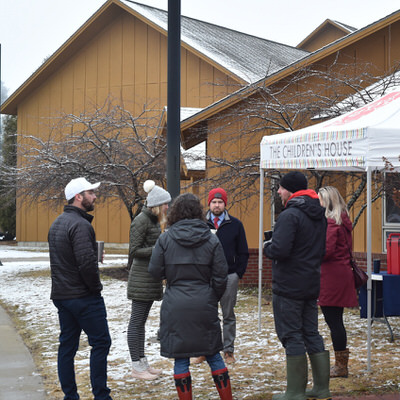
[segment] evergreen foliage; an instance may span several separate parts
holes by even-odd
[[[17,116],[7,116],[3,118],[3,133],[1,139],[1,151],[0,174],[0,190],[4,188],[6,170],[16,167],[16,143],[17,121]],[[3,194],[0,204],[0,230],[7,235],[4,239],[14,239],[16,232],[16,187],[15,186],[5,194]]]

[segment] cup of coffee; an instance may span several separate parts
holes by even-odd
[[[103,263],[104,259],[104,241],[98,241],[96,242],[97,248],[97,253],[98,261],[99,263]]]
[[[374,259],[373,262],[373,270],[375,274],[378,274],[380,271],[380,259]]]

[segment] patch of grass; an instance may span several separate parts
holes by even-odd
[[[30,278],[34,279],[44,277],[50,277],[50,268],[48,269],[29,271],[24,271],[16,273],[15,276],[22,278]]]
[[[129,272],[126,266],[122,266],[120,267],[104,267],[100,268],[100,271],[101,279],[115,279],[123,281],[127,281],[128,279]]]
[[[106,246],[105,249],[105,253],[106,257],[108,254],[118,254],[128,255],[128,248],[122,248],[110,247]]]

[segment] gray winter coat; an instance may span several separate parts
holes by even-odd
[[[148,271],[148,266],[154,245],[161,233],[160,225],[157,217],[148,208],[144,207],[139,215],[135,217],[131,224],[130,233],[130,246],[129,244],[130,254],[133,258],[129,274],[127,292],[128,299],[147,302],[161,300],[163,291],[161,279],[155,279]]]
[[[161,309],[161,320],[160,331],[161,355],[170,358],[181,358],[205,355],[214,355],[223,348],[222,343],[220,321],[218,317],[218,302],[224,292],[226,287],[228,268],[221,243],[203,220],[183,220],[176,223],[159,237],[150,260],[149,271],[156,279],[167,279],[167,284]]]

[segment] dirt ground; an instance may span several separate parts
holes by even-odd
[[[236,311],[237,318],[236,363],[229,367],[234,399],[259,400],[271,398],[273,394],[284,390],[286,382],[285,358],[284,351],[276,337],[274,329],[272,309],[268,290],[262,295],[261,330],[258,330],[258,297],[256,289],[240,289]],[[372,327],[372,350],[371,371],[367,371],[366,320],[360,319],[358,309],[345,310],[345,323],[348,334],[348,342],[351,353],[349,366],[350,374],[348,379],[331,379],[331,392],[337,396],[351,396],[355,395],[393,393],[398,392],[400,388],[400,318],[389,318],[395,334],[395,342],[390,342],[387,326],[376,321]],[[164,371],[160,378],[150,383],[129,378],[130,366],[126,356],[122,356],[118,353],[109,358],[109,385],[112,390],[113,398],[118,400],[133,399],[177,399],[172,376],[173,361],[159,356],[156,335],[159,309],[155,308],[150,315],[147,325],[146,346],[153,349],[151,359],[154,366]],[[57,346],[57,321],[52,321],[52,326],[46,326],[53,317],[44,318],[43,314],[35,318],[33,313],[28,320],[26,312],[35,313],[35,307],[28,304],[18,304],[0,297],[1,303],[12,316],[20,332],[31,351],[43,377],[50,400],[61,400],[63,397],[59,387],[56,368]],[[194,399],[218,399],[207,363],[191,367]],[[77,381],[82,399],[91,399],[88,361],[89,347],[83,336],[76,360]],[[104,298],[110,297],[118,290],[125,290],[127,271],[125,267],[102,268],[101,273],[104,286]],[[16,277],[21,283],[41,286],[48,284],[49,278],[44,272],[23,272]],[[122,311],[121,304],[110,303],[107,307],[110,328],[117,325],[121,319],[127,320],[129,313],[129,307]],[[329,332],[320,314],[319,325],[328,350],[332,351]],[[112,342],[114,347],[122,346],[118,339]],[[15,277],[9,277],[9,285],[14,281]],[[125,332],[121,332],[122,343]]]

